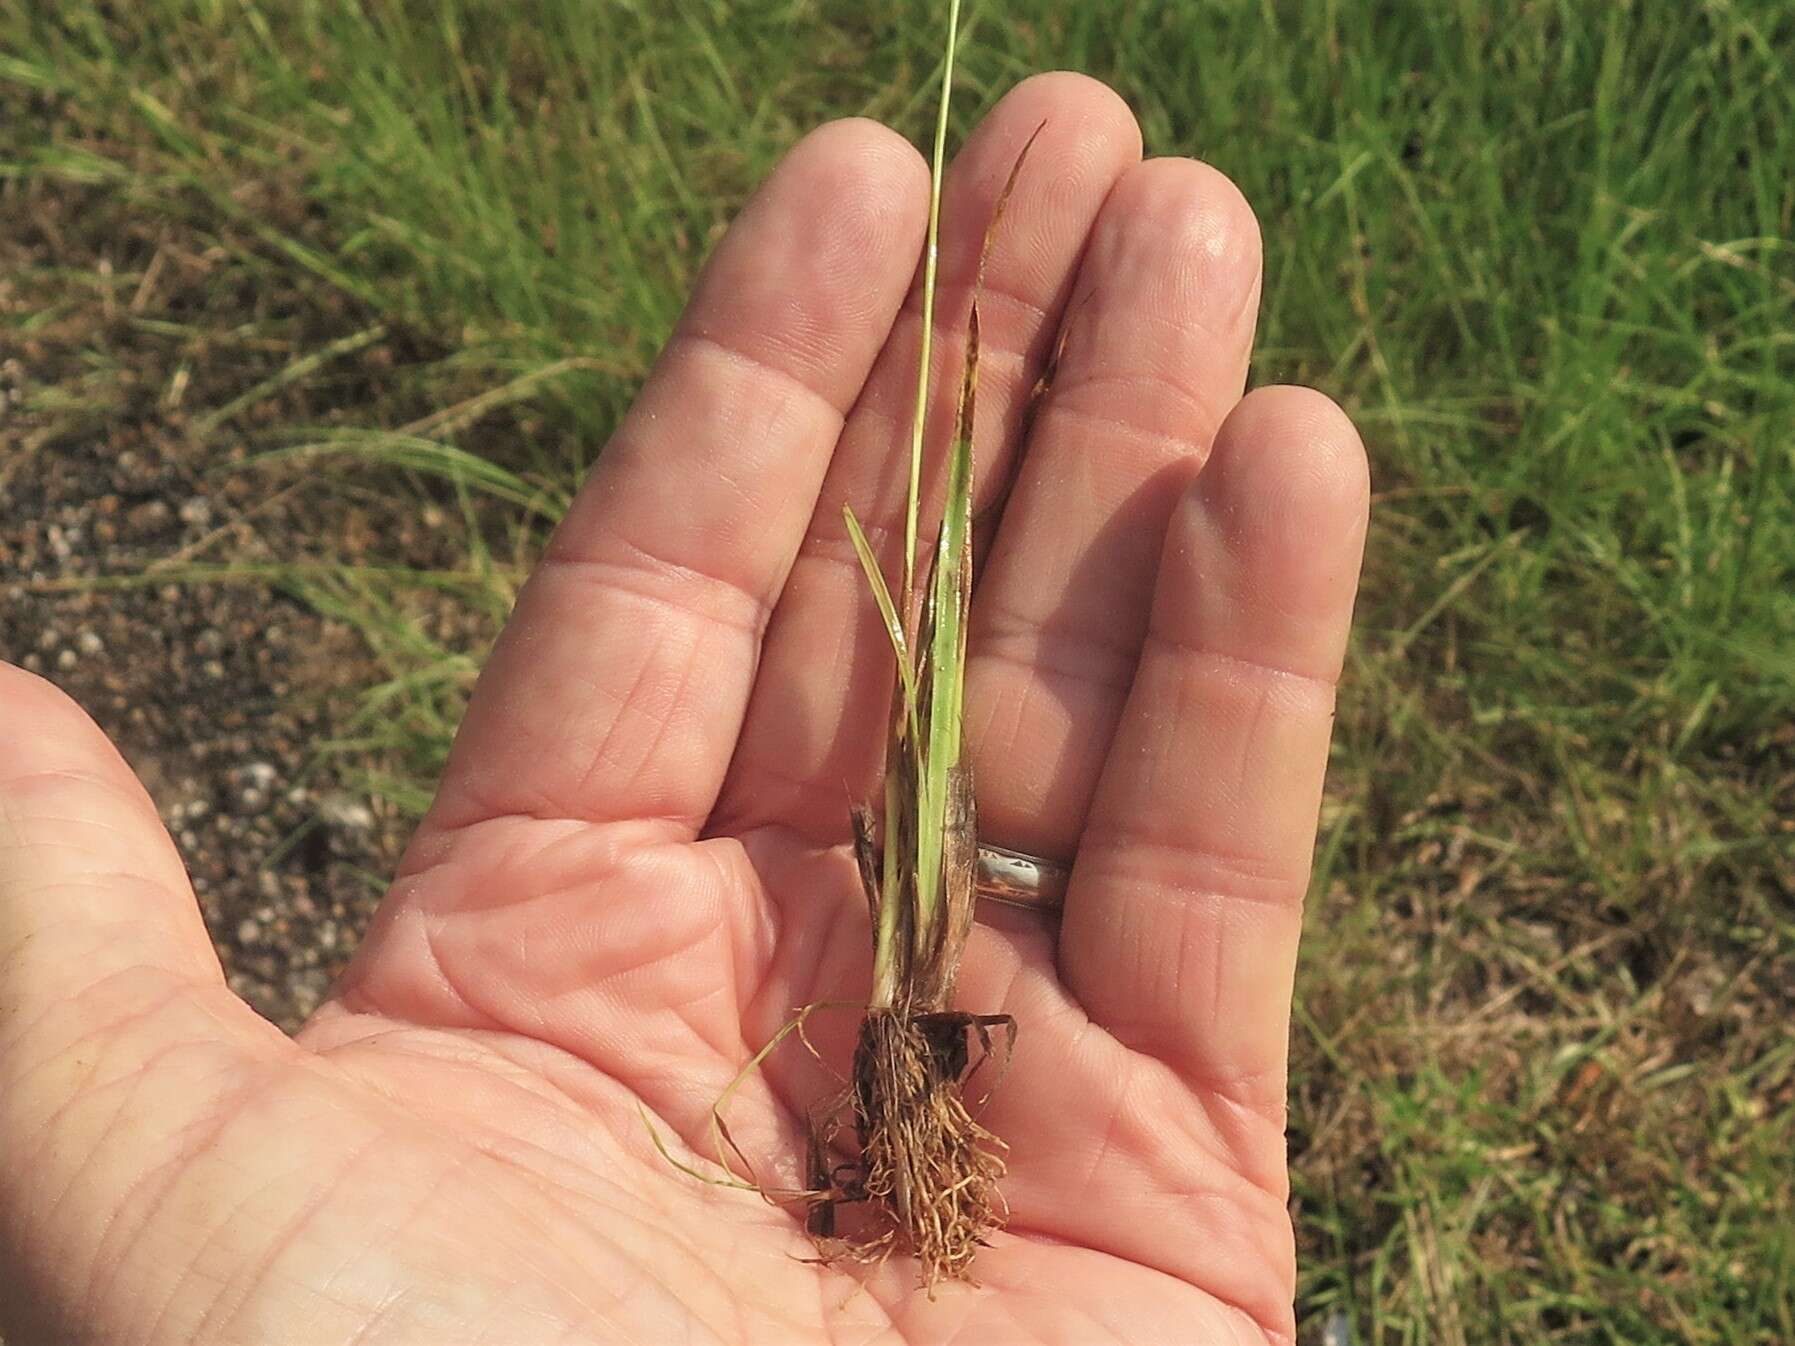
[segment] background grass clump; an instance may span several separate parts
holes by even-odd
[[[1141,116],[1150,152],[1202,155],[1236,178],[1261,214],[1268,271],[1255,379],[1313,382],[1347,404],[1367,434],[1378,495],[1359,629],[1344,690],[1299,995],[1291,1117],[1304,1310],[1315,1324],[1343,1312],[1364,1343],[1795,1341],[1795,1055],[1795,558],[1795,10],[1778,0],[1598,6],[1538,0],[1405,6],[1344,0],[1088,5],[1010,0],[975,8],[956,114],[962,130],[1014,80],[1043,67],[1079,68],[1112,82]],[[940,27],[927,0],[872,7],[841,0],[484,2],[74,0],[0,15],[0,212],[23,213],[40,194],[75,189],[224,240],[269,284],[330,295],[344,322],[291,377],[329,385],[329,344],[379,326],[401,350],[390,399],[346,408],[327,434],[293,424],[244,430],[256,447],[330,452],[348,491],[364,459],[449,502],[462,560],[445,572],[307,569],[289,582],[361,629],[386,668],[354,741],[383,750],[394,795],[420,802],[445,749],[479,646],[424,636],[410,619],[418,594],[454,593],[487,630],[641,377],[716,232],[784,147],[819,119],[865,112],[921,136]],[[184,322],[217,348],[243,321],[229,294]],[[78,415],[99,394],[74,378],[33,395]],[[23,340],[43,315],[6,312],[0,342]],[[68,276],[67,305],[96,303],[93,276]]]

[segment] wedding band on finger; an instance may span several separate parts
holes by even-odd
[[[1032,911],[1056,920],[1063,907],[1070,874],[1068,866],[1023,852],[988,844],[979,844],[974,885],[976,896],[1007,905]]]

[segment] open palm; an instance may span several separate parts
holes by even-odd
[[[1016,912],[982,913],[959,984],[961,1007],[1015,1015],[1021,1036],[984,1120],[1010,1144],[1009,1227],[977,1261],[978,1283],[920,1295],[904,1258],[863,1270],[814,1265],[798,1214],[679,1175],[654,1149],[644,1111],[679,1155],[702,1164],[711,1101],[800,1003],[865,996],[871,943],[848,844],[848,802],[870,795],[883,745],[891,660],[839,521],[847,500],[895,556],[918,315],[911,279],[928,209],[925,166],[893,132],[862,121],[824,127],[795,148],[719,245],[677,332],[530,582],[477,690],[438,797],[342,986],[294,1041],[259,1020],[227,992],[175,853],[143,791],[88,719],[44,682],[0,666],[0,1311],[9,1343],[742,1341],[1290,1341],[1294,1274],[1282,1128],[1290,989],[1338,671],[1350,616],[1368,500],[1362,450],[1343,414],[1316,393],[1269,388],[1242,399],[1259,286],[1258,231],[1227,180],[1191,160],[1140,161],[1138,128],[1111,92],[1077,76],[1045,76],[1017,88],[981,125],[948,177],[942,259],[944,331],[961,332],[979,235],[1019,145],[1046,120],[997,240],[987,281],[978,465],[986,526],[970,653],[968,731],[985,839],[1075,863],[1062,927]],[[800,1184],[803,1117],[847,1060],[856,1015],[823,1011],[811,1021],[816,1056],[789,1043],[737,1095],[730,1126],[765,1182]],[[1030,409],[1065,329],[1052,390]]]

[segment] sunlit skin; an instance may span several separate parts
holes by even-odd
[[[984,1119],[1009,1145],[1009,1228],[978,1258],[978,1283],[920,1296],[904,1258],[867,1271],[813,1265],[799,1214],[682,1176],[654,1151],[643,1110],[685,1161],[703,1162],[710,1102],[800,1003],[866,996],[872,947],[848,843],[848,801],[874,795],[891,657],[839,518],[850,501],[895,569],[916,336],[913,282],[927,215],[927,168],[901,137],[867,121],[828,125],[795,146],[716,248],[681,324],[528,584],[478,686],[436,800],[342,985],[293,1040],[228,993],[177,855],[145,793],[91,720],[42,680],[0,665],[0,1325],[9,1343],[1064,1342],[1291,1342],[1295,1272],[1283,1135],[1289,1000],[1335,697],[1369,498],[1363,450],[1346,417],[1319,393],[1267,387],[1242,398],[1259,291],[1259,228],[1223,175],[1189,159],[1142,160],[1138,127],[1115,94],[1079,76],[1027,81],[986,117],[950,172],[944,205],[941,370],[955,369],[983,217],[1022,141],[1047,119],[999,233],[988,276],[978,439],[981,502],[1015,478],[1000,523],[984,530],[968,675],[968,741],[986,838],[1075,863],[1062,928],[1000,909],[974,929],[957,1001],[1019,1021],[1016,1056]],[[767,1184],[801,1180],[803,1111],[834,1087],[858,1014],[821,1011],[810,1021],[821,1062],[790,1042],[738,1094],[730,1125]],[[1018,452],[1026,402],[1068,313],[1071,329],[1053,388]]]

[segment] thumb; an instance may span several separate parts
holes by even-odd
[[[32,1301],[66,1301],[71,1276],[91,1276],[99,1267],[104,1233],[143,1179],[194,1139],[195,1126],[246,1065],[275,1054],[285,1039],[228,991],[176,850],[147,795],[109,740],[72,700],[42,679],[0,662],[0,1156],[0,1303],[30,1313]]]

